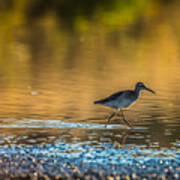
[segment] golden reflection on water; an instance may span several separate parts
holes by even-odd
[[[132,24],[115,26],[110,23],[106,26],[100,22],[92,22],[92,26],[87,28],[80,28],[78,33],[69,33],[65,31],[57,25],[57,19],[50,15],[31,25],[26,25],[24,21],[23,14],[16,15],[14,20],[2,21],[0,29],[0,93],[1,98],[0,107],[0,118],[16,118],[21,119],[26,118],[47,120],[56,119],[71,122],[92,122],[105,123],[104,118],[111,111],[103,107],[93,105],[93,101],[97,99],[102,98],[122,89],[132,89],[137,81],[142,81],[148,86],[157,92],[156,96],[144,92],[141,99],[131,108],[132,112],[127,113],[128,118],[135,123],[143,124],[145,120],[154,121],[150,129],[158,129],[162,124],[166,126],[170,123],[179,123],[179,108],[180,104],[179,81],[180,74],[179,70],[180,64],[179,57],[180,23],[176,20],[180,18],[179,9],[175,5],[159,12],[158,16],[153,13],[151,19],[148,15],[145,20],[143,31],[139,26],[135,27]],[[138,31],[143,32],[139,36]]]

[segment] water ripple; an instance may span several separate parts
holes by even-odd
[[[72,129],[75,128],[92,129],[118,129],[118,128],[122,129],[127,128],[126,126],[119,124],[110,124],[106,126],[105,124],[97,124],[93,123],[89,124],[85,123],[81,123],[65,122],[58,120],[46,120],[28,119],[19,120],[17,119],[6,119],[4,120],[0,120],[1,122],[0,127],[3,128],[59,128],[64,129],[68,128]],[[147,129],[144,127],[136,127],[133,129]]]

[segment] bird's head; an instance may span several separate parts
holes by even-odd
[[[146,90],[154,94],[155,94],[155,91],[151,90],[151,89],[146,87],[142,82],[138,82],[135,87],[135,90],[139,91],[144,90]]]

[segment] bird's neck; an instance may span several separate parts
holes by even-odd
[[[134,89],[136,90],[134,90],[136,98],[138,98],[140,94],[141,90],[142,89],[136,88]]]

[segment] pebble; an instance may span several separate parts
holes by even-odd
[[[91,180],[89,179],[97,180],[101,179],[114,180],[132,180],[130,179],[137,180],[160,179],[164,180],[169,179],[179,179],[180,175],[179,164],[174,160],[162,157],[163,158],[157,157],[159,158],[153,157],[145,160],[139,156],[135,157],[133,155],[135,150],[131,149],[132,153],[129,152],[129,149],[113,149],[112,150],[113,146],[108,146],[101,150],[93,150],[93,152],[91,148],[92,153],[87,156],[85,151],[79,152],[81,154],[77,156],[72,156],[68,154],[62,153],[61,146],[46,145],[48,146],[15,147],[17,148],[15,149],[7,147],[3,149],[1,146],[0,157],[0,180],[8,179],[9,180],[24,179],[37,180],[35,179],[49,180],[53,179],[57,180],[61,179],[65,179],[69,180],[73,179],[77,180],[80,179]],[[120,159],[112,159],[115,154]],[[114,154],[107,155],[110,150]],[[125,159],[121,159],[124,152]],[[55,154],[53,154],[54,150],[55,147]],[[86,150],[90,149],[88,146]],[[42,153],[44,152],[50,152],[48,153]],[[120,155],[117,153],[123,153]],[[106,160],[109,158],[109,161]],[[64,148],[64,144],[62,148]]]

